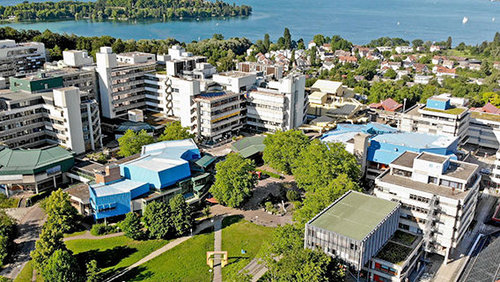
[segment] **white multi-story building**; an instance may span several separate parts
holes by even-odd
[[[278,81],[269,81],[266,88],[260,88],[247,92],[246,96],[247,118],[247,127],[252,130],[259,131],[270,131],[272,132],[280,130],[284,131],[297,128],[304,123],[307,115],[308,101],[305,91],[305,77],[301,75],[290,75]]]
[[[491,182],[495,183],[494,184],[494,188],[496,188],[498,194],[500,191],[500,151],[497,151],[496,153],[496,157],[490,177]]]
[[[33,93],[17,90],[6,90],[0,91],[0,141],[12,148],[25,147],[29,148],[42,146],[47,143],[52,144],[57,144],[70,149],[79,154],[89,150],[93,150],[97,147],[102,147],[102,139],[98,105],[96,100],[88,100],[82,103],[79,89],[75,87],[52,89],[45,92]]]
[[[211,78],[213,74],[217,72],[215,67],[208,63],[207,62],[207,58],[203,56],[194,56],[192,53],[188,52],[182,47],[178,45],[175,45],[168,49],[168,54],[158,55],[158,63],[164,65],[165,65],[166,73],[171,76],[177,76],[188,77],[196,79],[207,79]]]
[[[42,68],[46,58],[46,54],[44,44],[39,42],[17,43],[13,40],[0,40],[0,77],[9,78],[7,77],[13,76],[18,73],[28,73],[36,70]]]
[[[228,72],[220,73],[213,75],[213,81],[219,84],[227,90],[237,93],[241,93],[255,88],[258,80],[256,73],[235,71],[230,71]]]
[[[454,160],[449,157],[426,152],[418,153],[407,151],[392,162],[387,170],[375,179],[376,188],[374,192],[377,197],[393,201],[401,202],[403,208],[401,213],[399,228],[418,234],[423,234],[427,251],[444,255],[446,263],[451,249],[456,248],[462,239],[473,219],[478,199],[480,178],[478,165]]]
[[[156,61],[155,55],[146,53],[138,52],[124,53],[118,55],[112,52],[111,47],[101,47],[100,52],[96,54],[97,62],[97,67],[96,69],[98,77],[100,94],[100,104],[103,117],[110,119],[126,117],[128,110],[135,109],[146,109],[146,104],[145,75],[155,71]]]
[[[200,84],[199,80],[179,78],[162,73],[156,73],[154,74],[147,74],[145,79],[146,85],[146,104],[149,111],[162,113],[168,116],[178,117],[183,127],[188,127],[193,131],[196,121],[193,117],[196,113],[196,104],[193,98],[201,93]]]
[[[203,92],[199,95],[195,96],[194,100],[196,104],[196,113],[193,117],[196,121],[194,131],[202,140],[208,144],[214,144],[226,140],[239,133],[245,123],[246,101],[243,93],[237,93],[229,91],[219,90],[216,89]]]
[[[401,121],[399,125],[399,129],[409,132],[415,132],[435,134],[458,137],[460,143],[465,142],[467,137],[470,119],[470,112],[468,108],[461,106],[453,106],[452,103],[455,104],[449,96],[444,95],[440,95],[429,98],[426,104],[418,104],[409,110],[401,116]]]

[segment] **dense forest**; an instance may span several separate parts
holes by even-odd
[[[175,19],[192,18],[228,17],[241,16],[249,16],[252,10],[250,6],[243,5],[239,6],[229,4],[219,0],[213,2],[205,0],[99,0],[94,2],[71,1],[51,2],[26,2],[13,6],[0,6],[0,19],[7,20],[25,21],[34,20],[44,20],[87,19],[100,20],[113,19],[117,20],[140,19],[153,19],[166,21]]]

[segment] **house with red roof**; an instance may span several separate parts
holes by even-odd
[[[352,56],[340,56],[339,58],[339,62],[343,64],[349,63],[353,64],[357,64],[358,61],[356,57]]]
[[[403,109],[403,105],[397,102],[391,98],[389,98],[385,100],[378,103],[373,103],[369,105],[369,108],[373,109],[377,109],[382,110],[393,112],[401,112]]]

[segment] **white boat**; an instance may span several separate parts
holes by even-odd
[[[465,24],[469,21],[468,17],[464,17],[462,21],[463,24]]]
[[[492,19],[492,22],[496,22],[494,21],[496,20],[494,16]]]

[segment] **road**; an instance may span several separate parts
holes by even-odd
[[[30,259],[30,252],[35,249],[35,243],[38,238],[42,226],[45,220],[45,212],[40,208],[39,204],[29,208],[26,213],[18,223],[18,236],[14,241],[17,245],[17,251],[13,256],[14,260],[13,262],[5,266],[0,275],[11,279],[15,279],[24,266]]]
[[[490,228],[484,224],[484,220],[489,213],[491,205],[496,201],[496,198],[485,194],[480,194],[482,195],[477,205],[475,218],[477,222],[472,231],[465,235],[460,243],[450,256],[450,261],[446,264],[441,265],[434,278],[433,281],[456,281],[464,265],[467,261],[468,256],[467,255],[478,234],[481,233],[489,233],[484,231]]]

